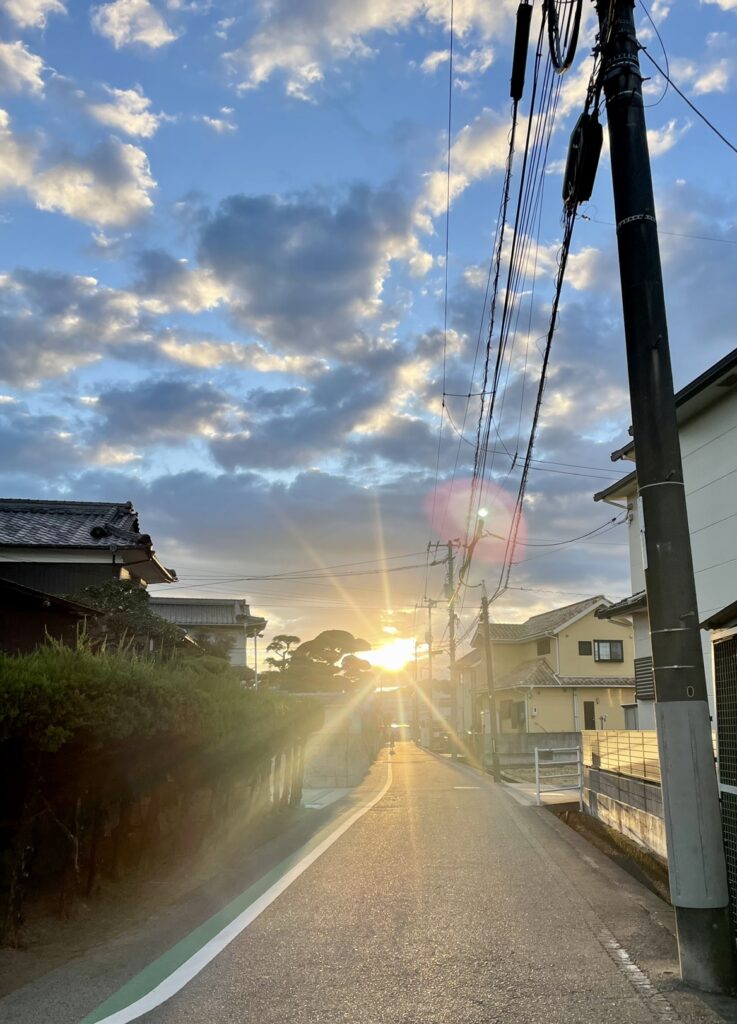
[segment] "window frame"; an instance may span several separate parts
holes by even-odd
[[[594,639],[593,646],[594,661],[598,663],[622,663],[624,660],[624,645],[623,640],[617,639]],[[609,646],[609,657],[601,657],[600,647],[603,643]],[[612,645],[618,645],[620,654],[620,657],[613,657],[611,654]]]

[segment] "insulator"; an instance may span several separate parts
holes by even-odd
[[[530,3],[523,2],[518,7],[515,39],[514,44],[512,72],[510,86],[510,95],[513,100],[519,101],[523,95],[530,30],[532,7]]]

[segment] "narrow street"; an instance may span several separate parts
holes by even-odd
[[[507,793],[469,770],[403,742],[391,759],[392,783],[385,795],[177,995],[140,1019],[153,1024],[257,1022],[261,1024],[356,1022],[531,1024],[721,1020],[697,998],[676,988],[676,953],[669,908],[546,811],[518,805]],[[364,784],[367,799],[387,782],[385,755]]]

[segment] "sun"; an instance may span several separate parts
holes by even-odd
[[[372,665],[383,670],[393,672],[402,670],[414,658],[414,640],[410,638],[402,638],[398,637],[361,655],[367,661]]]

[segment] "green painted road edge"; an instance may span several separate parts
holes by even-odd
[[[236,898],[194,930],[160,957],[153,961],[83,1019],[79,1024],[95,1024],[112,1014],[125,1008],[152,990],[258,899],[276,882],[324,840],[354,809],[353,805],[334,820],[321,827],[314,836],[249,887]]]

